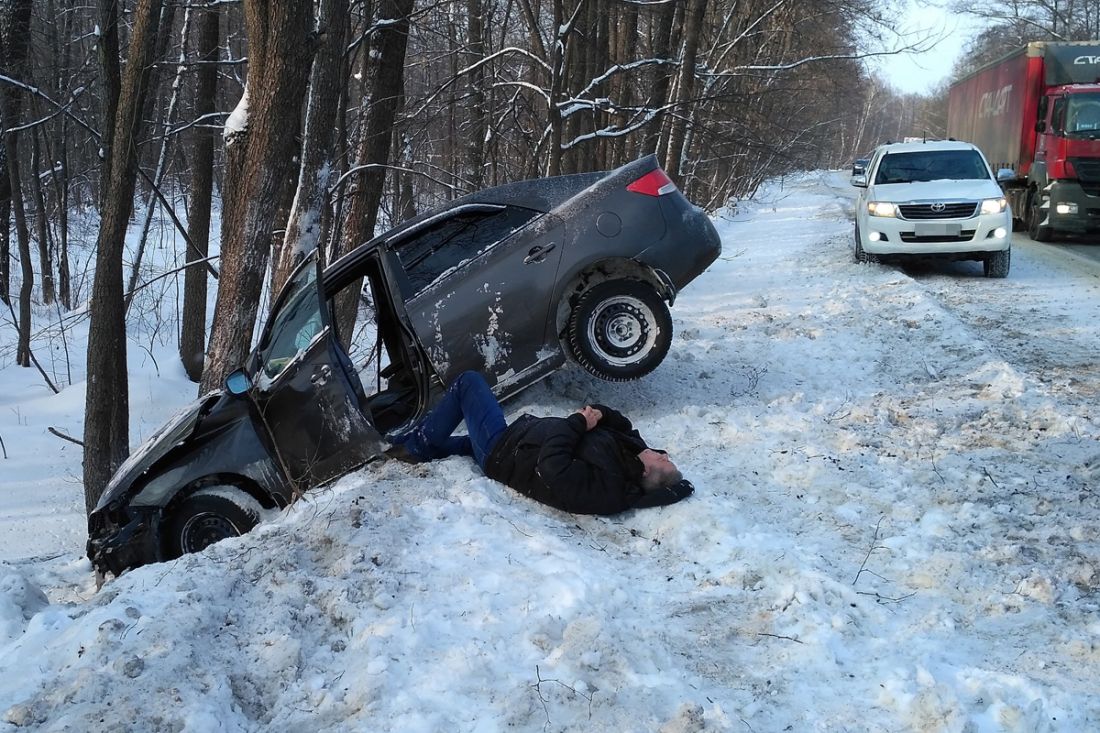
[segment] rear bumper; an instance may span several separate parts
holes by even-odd
[[[702,210],[695,207],[681,194],[661,196],[661,211],[667,227],[665,237],[641,253],[638,259],[667,274],[677,292],[704,272],[721,255],[721,240],[711,220]]]
[[[117,576],[126,570],[160,560],[158,522],[159,510],[134,511],[133,515],[117,523],[112,522],[104,511],[94,512],[89,519],[89,539],[87,545],[87,554],[97,572],[104,574],[109,573]]]

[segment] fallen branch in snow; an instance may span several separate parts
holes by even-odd
[[[872,572],[866,569],[866,566],[870,556],[876,549],[886,549],[878,543],[881,525],[886,515],[881,515],[876,525],[872,540],[858,571],[852,582],[853,587],[857,583],[861,575],[865,572]]]
[[[915,592],[906,594],[898,597],[892,597],[884,596],[876,592],[865,592],[857,591],[857,594],[867,596],[874,597],[876,601],[881,604],[888,603],[898,603],[916,595]]]
[[[793,637],[762,632],[758,632],[756,636],[762,636],[775,638],[779,639],[792,641],[801,644],[805,643],[799,639]]]
[[[1000,485],[996,481],[992,476],[986,467],[983,466],[983,472],[984,474],[996,488],[1001,489]]]
[[[581,692],[557,679],[543,679],[538,665],[536,665],[536,674],[537,682],[529,686],[535,690],[544,709],[548,726],[551,722],[547,703],[550,701],[543,694],[541,687],[542,683],[554,683],[587,700],[589,704],[589,719],[591,719],[592,713],[592,709],[593,695]]]
[[[85,444],[82,441],[64,433],[53,427],[48,427],[48,432],[62,439],[80,446],[83,448]]]
[[[6,451],[6,448],[3,441],[2,436],[0,436],[0,451],[2,451],[4,460],[5,459],[6,461],[8,458]]]

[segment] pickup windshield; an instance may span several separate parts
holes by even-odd
[[[1100,94],[1092,93],[1081,93],[1068,96],[1064,130],[1067,135],[1078,134],[1084,137],[1095,137],[1100,136]]]
[[[893,153],[883,156],[875,177],[875,184],[908,183],[941,180],[989,180],[991,176],[981,156],[974,150],[930,150],[922,151]]]

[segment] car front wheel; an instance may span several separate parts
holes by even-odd
[[[262,509],[256,499],[237,488],[229,486],[217,486],[202,489],[187,497],[170,515],[165,534],[165,547],[168,557],[173,558],[189,553],[198,552],[221,540],[239,536],[251,530],[258,522]]]
[[[1010,267],[1010,260],[1011,250],[1005,250],[991,253],[984,258],[983,263],[984,275],[988,278],[1003,278],[1007,277]]]
[[[597,284],[582,294],[570,316],[568,331],[570,348],[578,363],[591,374],[609,381],[626,381],[640,378],[654,370],[668,353],[672,339],[672,320],[666,304],[651,286],[636,280],[613,280]]]

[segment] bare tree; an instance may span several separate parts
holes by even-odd
[[[217,61],[219,54],[219,29],[220,11],[216,4],[200,11],[198,23],[198,57],[201,62],[196,76],[194,113],[199,121],[191,130],[192,142],[189,166],[191,173],[191,195],[188,216],[188,237],[193,245],[187,249],[186,260],[189,265],[185,272],[179,351],[183,367],[191,381],[199,382],[203,373],[206,326],[207,270],[197,264],[208,255],[214,172],[215,130],[209,119],[214,112],[217,93]]]
[[[362,115],[356,160],[359,170],[355,172],[355,182],[350,193],[342,244],[336,255],[344,253],[373,236],[392,148],[392,131],[403,86],[405,58],[409,28],[409,17],[413,7],[413,0],[380,0],[378,16],[388,22],[375,33],[376,63],[368,66],[368,73],[372,80],[369,96],[364,98],[360,107]]]
[[[317,248],[326,239],[328,191],[336,179],[335,146],[335,124],[341,92],[348,79],[344,51],[347,45],[349,9],[347,0],[322,0],[319,11],[318,25],[322,33],[320,45],[314,59],[310,77],[301,165],[296,193],[285,235],[272,276],[272,298],[276,295],[295,265],[307,254]]]
[[[0,125],[3,129],[3,137],[10,204],[14,215],[21,267],[22,280],[19,299],[18,338],[16,364],[26,367],[30,366],[31,299],[34,280],[30,249],[30,237],[27,224],[20,168],[20,148],[16,128],[19,122],[22,107],[21,92],[6,84],[0,92]],[[0,66],[17,76],[23,75],[27,58],[31,12],[31,0],[13,0],[0,7],[0,54]]]
[[[243,363],[249,349],[270,252],[282,187],[288,177],[296,173],[292,162],[313,49],[311,4],[298,0],[244,0],[244,11],[248,42],[248,71],[244,95],[226,127],[227,166],[223,200],[221,272],[208,360],[201,382],[202,392],[214,388],[234,368]]]
[[[133,26],[125,72],[122,79],[115,116],[100,225],[96,248],[96,268],[91,302],[84,435],[84,479],[86,508],[89,513],[93,510],[109,479],[128,454],[128,381],[126,365],[127,346],[123,297],[123,248],[134,196],[138,169],[137,148],[144,127],[140,112],[144,105],[160,16],[160,0],[139,0],[133,11]]]

